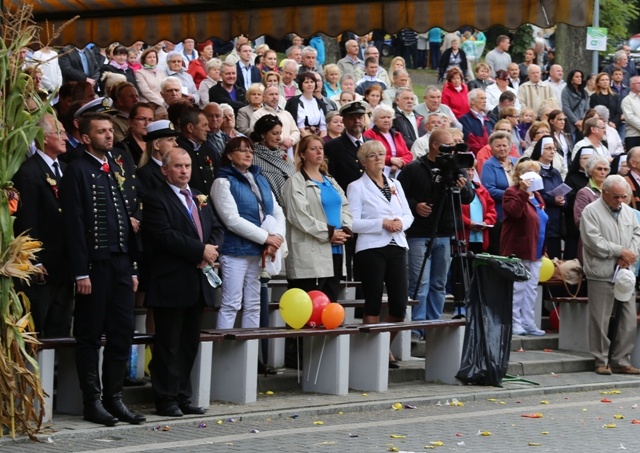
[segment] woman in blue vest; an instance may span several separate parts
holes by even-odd
[[[223,247],[219,250],[222,275],[222,301],[217,322],[217,329],[229,329],[234,327],[237,312],[242,308],[242,328],[259,328],[260,312],[260,277],[263,251],[268,259],[275,258],[277,250],[283,245],[285,234],[285,219],[282,209],[278,204],[267,180],[253,162],[254,149],[251,141],[245,137],[236,137],[228,142],[221,158],[221,166],[212,185],[210,196],[219,217],[226,227]],[[266,222],[272,225],[268,230],[262,227],[268,215],[274,218]]]

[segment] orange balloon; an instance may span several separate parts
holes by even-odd
[[[328,330],[337,328],[344,321],[345,313],[344,308],[338,303],[333,302],[327,305],[324,309],[322,313],[322,322],[326,329]]]

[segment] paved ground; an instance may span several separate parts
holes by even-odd
[[[352,392],[345,396],[314,395],[297,392],[277,392],[273,395],[261,394],[257,403],[250,405],[213,404],[206,417],[170,420],[151,415],[147,424],[136,427],[122,424],[113,428],[99,427],[83,421],[79,417],[59,416],[40,438],[43,443],[36,445],[28,441],[0,440],[1,452],[160,452],[173,450],[183,452],[227,451],[232,452],[267,452],[276,451],[299,452],[330,452],[350,450],[355,452],[398,451],[425,451],[425,447],[434,447],[441,451],[473,451],[518,452],[534,446],[540,451],[612,451],[624,448],[630,451],[640,451],[640,426],[631,423],[640,417],[640,377],[615,376],[599,376],[592,372],[527,376],[531,380],[539,382],[539,386],[522,383],[505,383],[503,388],[427,384],[417,381],[394,385],[384,394]],[[542,413],[542,418],[526,418],[521,415]],[[454,397],[465,405],[451,405]],[[151,414],[151,408],[143,406],[137,408]],[[391,408],[397,402],[402,410]],[[617,389],[620,393],[602,394]],[[441,447],[431,442],[443,442]],[[407,409],[406,404],[417,408]],[[603,398],[613,402],[602,402]]]

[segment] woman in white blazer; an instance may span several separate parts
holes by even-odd
[[[353,218],[352,232],[358,233],[354,265],[358,268],[365,300],[363,320],[365,324],[378,323],[384,285],[386,285],[388,297],[388,315],[385,322],[400,322],[404,321],[408,297],[406,255],[408,247],[404,231],[413,223],[413,216],[399,181],[384,176],[386,150],[380,142],[373,140],[364,143],[358,151],[358,157],[365,169],[363,176],[348,186],[347,195]],[[398,368],[397,364],[390,352],[390,368]],[[396,336],[392,334],[391,340]]]

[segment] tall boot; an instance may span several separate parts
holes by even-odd
[[[103,397],[102,402],[106,410],[120,421],[132,424],[139,424],[145,422],[146,418],[144,415],[135,413],[129,410],[124,404],[122,400],[122,394],[124,374],[126,367],[126,362],[109,362],[105,361],[103,364]]]
[[[119,420],[104,409],[100,398],[101,394],[100,380],[98,369],[98,363],[85,364],[77,363],[77,369],[80,385],[83,395],[83,416],[85,420],[98,424],[109,426],[114,426]]]

